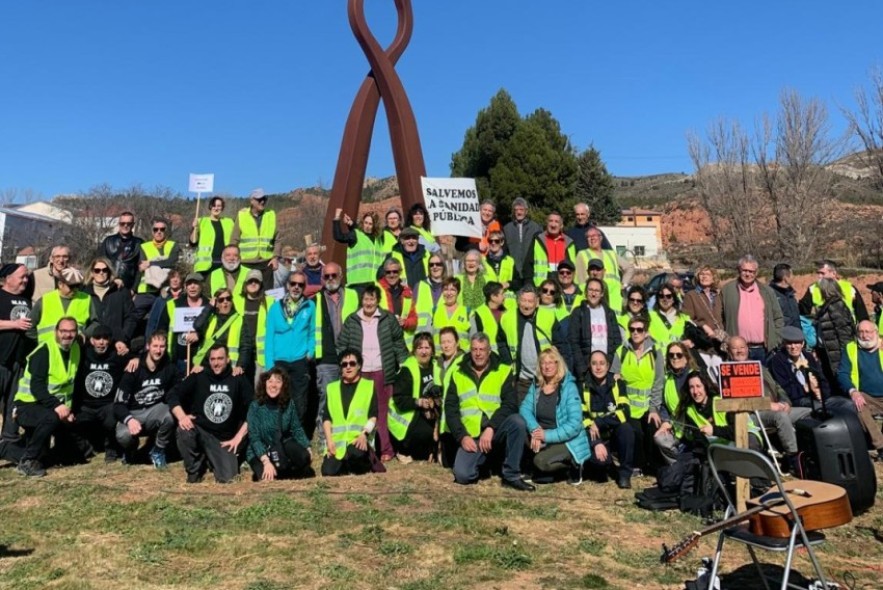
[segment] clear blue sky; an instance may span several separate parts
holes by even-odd
[[[167,186],[186,193],[188,172],[215,172],[217,191],[241,196],[259,185],[271,193],[320,183],[331,186],[343,127],[355,92],[368,68],[346,20],[346,0],[158,0],[150,1],[46,0],[1,3],[0,10],[0,191],[31,189],[44,197],[87,190],[93,184]],[[784,86],[827,101],[835,128],[844,128],[837,105],[852,106],[854,89],[867,83],[869,68],[883,64],[883,45],[880,41],[883,1],[866,0],[838,3],[809,0],[718,2],[683,0],[676,2],[561,0],[414,0],[415,34],[398,67],[417,117],[429,176],[448,176],[451,153],[460,148],[464,133],[498,88],[507,88],[523,114],[542,106],[550,110],[580,149],[594,142],[614,175],[690,170],[684,135],[690,129],[702,130],[717,116],[736,117],[750,124],[759,113],[773,110]],[[383,45],[390,41],[396,25],[393,0],[366,0],[369,22]],[[368,174],[375,177],[395,173],[381,108]]]

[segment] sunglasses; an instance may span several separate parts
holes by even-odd
[[[670,299],[674,299],[674,295],[672,294],[661,294],[657,297],[660,299],[664,299],[666,300]]]
[[[646,329],[642,327],[633,327],[629,326],[629,332],[632,333],[643,333],[647,330]]]
[[[304,282],[292,281],[288,281],[288,285],[292,287],[298,287],[302,289],[305,287],[306,283]]]
[[[99,268],[100,267],[91,268],[93,273],[106,274],[110,271],[107,267],[103,267]]]
[[[387,275],[399,275],[401,271],[397,270],[388,270],[384,272]]]
[[[259,284],[259,286],[262,282],[261,280],[257,279],[250,279],[246,281],[246,284]]]
[[[152,230],[155,234],[156,233],[166,232],[167,228],[165,227],[153,227]]]
[[[339,275],[335,273],[332,273],[328,274],[324,274],[323,277],[324,280],[330,280],[337,279]]]
[[[134,222],[124,222],[120,221],[118,225],[122,227],[132,227],[134,226]]]
[[[267,197],[261,197],[259,198],[254,198],[253,200],[259,203],[266,203],[267,199]]]
[[[673,360],[677,360],[685,358],[685,354],[678,352],[672,352],[668,353],[668,358]]]
[[[503,242],[503,240],[497,239],[490,239],[489,242],[491,244],[502,244]]]
[[[567,269],[561,269],[557,271],[559,275],[563,275],[568,276],[573,274],[571,270]]]
[[[628,298],[628,302],[631,303],[637,303],[641,304],[645,301],[641,298]]]
[[[553,288],[545,288],[543,289],[542,290],[543,294],[554,295],[558,292]]]
[[[343,361],[339,363],[340,368],[351,368],[356,367],[358,366],[358,362],[353,360],[351,361]]]
[[[418,240],[418,237],[414,236],[403,236],[401,239],[404,241],[414,241]]]
[[[232,301],[232,297],[228,296],[223,296],[225,297],[219,297],[215,300],[219,303],[230,302]]]
[[[428,265],[430,268],[437,267],[443,267],[443,263],[437,262],[429,262]]]

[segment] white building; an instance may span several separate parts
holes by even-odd
[[[656,228],[651,226],[644,227],[602,226],[600,228],[617,251],[618,254],[628,259],[655,259],[664,255],[658,236]]]

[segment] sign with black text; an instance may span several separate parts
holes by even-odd
[[[762,366],[759,361],[735,361],[720,363],[719,384],[722,398],[754,398],[763,397],[764,389]]]
[[[421,177],[424,201],[429,215],[432,234],[436,236],[448,235],[481,238],[483,233],[480,212],[478,195],[475,180],[471,178],[433,178]]]
[[[203,310],[203,307],[176,307],[174,313],[174,324],[173,333],[183,333],[193,331],[193,324]]]

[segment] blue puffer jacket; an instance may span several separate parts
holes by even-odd
[[[582,423],[582,410],[580,396],[574,379],[568,371],[561,385],[559,399],[556,411],[556,428],[545,430],[545,444],[565,443],[574,460],[580,464],[588,460],[590,456],[590,450],[588,437]],[[536,417],[537,397],[540,393],[536,384],[532,384],[520,407],[520,415],[524,418],[529,433],[539,426]]]

